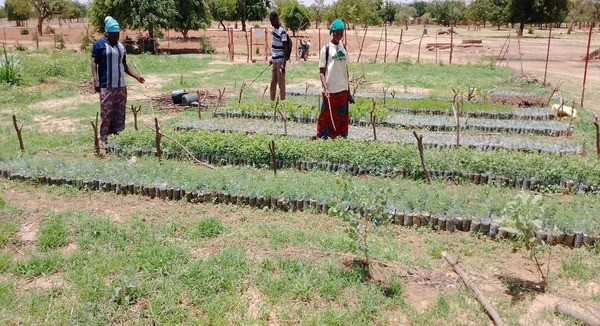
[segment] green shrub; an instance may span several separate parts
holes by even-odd
[[[80,43],[81,41],[80,50],[83,52],[87,52],[91,51],[91,48],[95,40],[93,38],[89,33],[82,33],[80,37]]]
[[[201,238],[208,237],[212,237],[223,233],[224,228],[221,222],[218,218],[214,217],[208,217],[199,220],[196,225],[192,232],[194,236],[201,237]]]
[[[214,47],[208,40],[206,36],[202,35],[201,37],[200,35],[200,53],[207,54],[212,54],[215,52],[215,48]]]
[[[531,26],[529,26],[528,29],[528,34],[534,34],[534,30],[536,30]]]
[[[29,30],[27,28],[23,28],[20,30],[20,34],[23,35],[29,35]]]
[[[18,43],[15,46],[15,50],[22,52],[27,51],[28,49],[25,45]]]
[[[45,75],[49,77],[54,77],[65,76],[66,74],[66,67],[62,64],[58,62],[45,62],[44,65],[45,71]]]
[[[55,34],[53,38],[54,42],[54,47],[59,50],[61,50],[65,49],[65,42],[64,38],[62,34]]]
[[[9,54],[4,47],[3,58],[0,59],[0,82],[2,82],[13,85],[17,85],[22,81],[21,72],[20,61],[16,58],[16,54]]]

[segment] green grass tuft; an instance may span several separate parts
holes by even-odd
[[[38,244],[41,249],[53,249],[61,247],[67,245],[69,242],[69,236],[64,224],[63,219],[63,215],[59,214],[52,214],[43,219],[41,228],[39,233],[38,240]]]

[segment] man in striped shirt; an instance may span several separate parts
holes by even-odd
[[[145,82],[144,78],[134,73],[127,64],[124,46],[119,42],[120,32],[120,28],[118,22],[108,15],[105,19],[105,36],[93,44],[92,53],[92,60],[91,67],[95,91],[100,94],[101,110],[100,138],[102,147],[106,147],[108,134],[117,134],[125,128],[125,122],[127,95],[127,90],[124,75],[125,73],[131,76],[141,83]]]
[[[280,23],[278,15],[275,11],[271,11],[269,18],[273,27],[272,38],[272,57],[269,63],[273,65],[270,89],[270,97],[271,101],[275,100],[277,84],[279,86],[280,94],[280,98],[283,102],[285,99],[285,91],[286,87],[285,76],[286,61],[285,51],[288,47],[289,38],[282,24]]]

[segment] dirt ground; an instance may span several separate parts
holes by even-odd
[[[548,30],[537,30],[518,40],[514,31],[506,28],[486,27],[476,31],[467,26],[458,26],[452,40],[450,34],[437,34],[448,29],[440,26],[409,25],[408,30],[401,31],[402,27],[392,26],[387,28],[387,42],[380,42],[386,36],[382,27],[369,27],[366,33],[359,25],[347,32],[346,43],[353,62],[358,59],[383,62],[385,52],[387,62],[394,62],[397,54],[400,60],[443,63],[448,64],[450,60],[450,52],[449,48],[429,51],[427,45],[453,42],[455,46],[452,55],[452,63],[466,64],[471,63],[496,63],[499,57],[505,58],[498,65],[507,66],[519,73],[530,74],[542,82],[544,77],[548,44]],[[564,97],[579,103],[582,95],[585,58],[589,29],[575,29],[571,35],[566,35],[566,28],[552,30],[546,77],[546,81],[554,86],[563,83],[560,89]],[[187,40],[174,31],[164,31],[164,37],[159,39],[160,50],[172,53],[188,53],[200,49],[200,36],[205,36],[216,49],[216,56],[225,59],[227,55],[227,34],[214,23],[207,30],[191,31]],[[55,33],[63,35],[67,48],[73,51],[79,51],[82,35],[93,28],[84,22],[59,23],[56,19],[50,23],[55,28]],[[32,20],[27,23],[28,35],[21,35],[21,27],[17,27],[2,18],[0,24],[3,39],[10,49],[18,43],[32,49],[36,46],[32,37],[36,22]],[[600,60],[589,61],[585,87],[584,106],[597,111],[593,103],[600,101]],[[310,29],[300,32],[293,40],[295,44],[299,38],[311,41],[309,61],[318,61],[317,49],[330,39],[325,24],[320,24],[319,29],[312,25]],[[240,64],[249,61],[246,35],[250,43],[250,34],[240,30],[242,24],[231,25],[234,29],[234,60]],[[264,32],[256,32],[270,27],[267,22],[260,23],[247,23],[248,27],[256,26],[252,39],[253,49],[253,59],[260,61],[264,60]],[[40,46],[54,46],[53,34],[45,34],[39,38]],[[595,29],[592,36],[590,52],[600,47],[599,30]],[[123,31],[122,37],[129,36],[135,39],[140,35],[138,31]],[[473,40],[481,40],[481,44],[463,44]],[[501,51],[508,46],[508,52],[503,56]],[[398,52],[397,45],[402,36],[402,43]],[[358,54],[365,35],[362,53]],[[427,32],[421,42],[421,36],[425,28]],[[363,72],[353,71],[356,78]],[[101,34],[95,33],[94,38],[100,38]]]

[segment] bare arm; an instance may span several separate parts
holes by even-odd
[[[94,88],[96,92],[99,92],[100,90],[99,80],[97,70],[98,63],[96,58],[92,57],[91,64],[91,66],[93,81]]]
[[[326,68],[319,68],[320,70],[320,78],[324,92],[325,96],[328,97],[329,97],[329,91],[327,87],[326,76]]]
[[[126,73],[137,80],[138,82],[143,84],[145,81],[145,79],[141,76],[138,75],[133,72],[127,64],[128,63],[124,63],[124,72]]]

